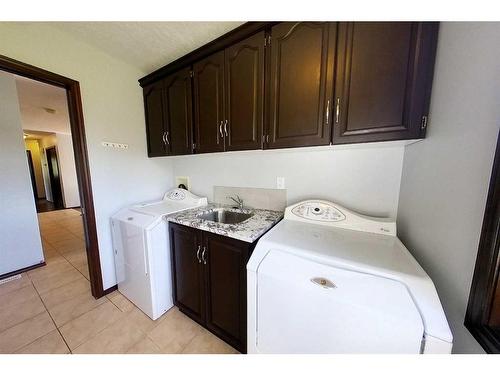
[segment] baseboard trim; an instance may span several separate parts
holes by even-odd
[[[41,263],[40,263],[30,266],[14,271],[0,275],[0,280],[10,277],[29,271],[46,265],[46,262],[44,261]]]
[[[115,285],[103,291],[103,296],[104,296],[111,293],[116,290],[118,289],[117,285]]]

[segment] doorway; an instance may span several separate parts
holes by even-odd
[[[64,207],[63,200],[61,184],[60,175],[60,171],[56,147],[52,146],[45,150],[46,154],[49,177],[50,186],[52,194],[52,198],[55,209],[60,209]]]
[[[83,113],[79,82],[71,79],[4,56],[0,55],[0,70],[37,81],[65,89],[73,147],[81,210],[83,221],[83,233],[88,264],[89,278],[92,294],[95,298],[99,298],[115,289],[103,291],[98,241],[91,183],[83,117]],[[60,174],[60,164],[54,164],[52,170],[54,177]],[[0,278],[9,277],[26,270],[19,270],[0,276]]]

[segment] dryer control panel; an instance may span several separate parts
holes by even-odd
[[[293,205],[286,208],[284,218],[286,220],[300,221],[315,224],[342,228],[380,234],[396,236],[396,224],[392,219],[375,217],[363,215],[350,210],[335,203],[322,200],[307,200]]]
[[[292,213],[300,217],[315,221],[332,221],[334,222],[344,220],[347,218],[340,210],[336,208],[332,205],[319,201],[307,201],[296,206],[292,209]]]

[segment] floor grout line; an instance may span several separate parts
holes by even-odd
[[[73,352],[61,331],[50,312],[43,299],[40,293],[29,274],[30,273],[26,273],[26,275],[30,281],[30,282],[37,294],[40,300],[46,311],[53,323],[55,328],[58,332],[63,341],[67,348],[70,354],[73,354]],[[40,225],[40,233],[41,239],[47,242],[60,256],[64,258],[66,262],[67,262],[86,279],[85,275],[82,274],[79,269],[75,267],[75,265],[66,258],[63,253],[60,252],[53,243],[44,238],[43,231],[43,227],[42,229]],[[52,290],[54,290],[67,285],[68,284],[75,281],[75,280],[63,284]],[[19,350],[31,344],[37,340],[35,340],[25,345],[21,348],[17,350]],[[73,233],[66,229],[73,236],[78,239]],[[75,318],[75,319],[83,315],[83,314]],[[45,250],[42,245],[42,250]],[[50,290],[46,291],[49,292]]]
[[[56,322],[55,321],[49,311],[38,290],[34,284],[33,281],[29,275],[30,274],[27,274],[33,287],[35,290],[41,302],[45,309],[45,311],[49,316],[53,323],[55,328],[58,332],[66,346],[70,353],[71,354],[73,353],[72,352],[64,337],[57,326]],[[22,348],[18,349],[19,350],[31,344],[38,339],[38,338],[23,346]]]

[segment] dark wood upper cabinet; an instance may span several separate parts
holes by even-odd
[[[159,81],[143,88],[145,110],[147,143],[148,157],[163,156],[166,154],[166,149],[164,140],[165,132],[164,124],[163,91],[163,81]]]
[[[205,322],[205,296],[204,298],[205,284],[204,277],[200,255],[201,253],[201,233],[193,228],[178,225],[169,225],[171,247],[173,288],[174,300],[177,306],[193,319],[202,324]]]
[[[175,155],[270,148],[281,148],[424,138],[426,131],[439,24],[434,22],[270,22],[266,23],[249,23],[183,57],[140,80],[144,88],[148,152],[149,156]]]
[[[230,47],[225,50],[225,77],[226,117],[227,123],[224,128],[225,134],[226,150],[241,150],[262,148],[263,109],[264,97],[264,60],[265,50],[264,46],[265,32],[260,32]]]
[[[165,141],[168,154],[175,155],[192,154],[192,97],[190,69],[186,68],[167,77],[164,81],[164,103],[165,135]]]
[[[208,328],[216,333],[241,351],[246,352],[246,264],[249,257],[248,251],[249,244],[240,241],[206,232],[204,232],[204,245],[207,253],[205,270],[207,283],[207,306],[206,323]]]
[[[335,59],[336,31],[336,24],[325,22],[283,22],[271,28],[269,87],[268,95],[269,103],[269,123],[267,148],[275,148],[320,145],[329,145],[331,138],[331,116],[332,88]]]
[[[194,78],[194,118],[196,153],[200,153],[224,151],[224,63],[224,51],[220,51],[194,64],[193,68]]]
[[[338,57],[335,88],[334,123],[333,143],[347,143],[419,138],[424,136],[431,89],[438,23],[400,22],[356,22],[339,24],[338,47]]]

